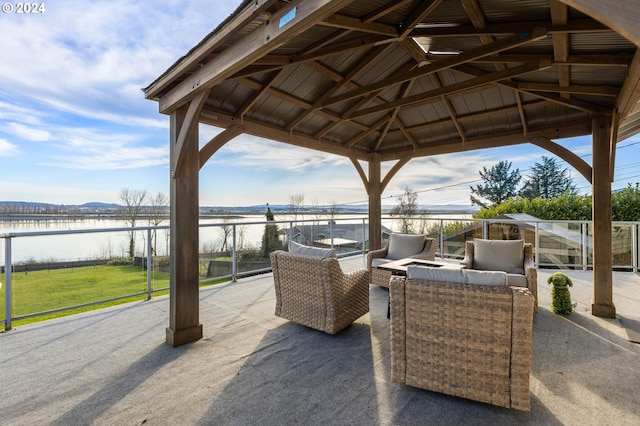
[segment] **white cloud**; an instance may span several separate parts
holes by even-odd
[[[1,138],[0,139],[0,156],[11,156],[17,154],[18,150],[17,146],[12,144],[6,140]]]
[[[8,123],[4,129],[7,132],[26,140],[31,141],[40,142],[50,140],[51,136],[49,132],[44,130],[38,129],[33,127],[29,127],[19,123]]]

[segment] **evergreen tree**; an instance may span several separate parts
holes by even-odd
[[[576,194],[577,190],[567,168],[562,169],[555,159],[543,156],[541,163],[537,163],[533,166],[531,174],[525,183],[520,193],[521,196],[530,199],[538,198],[538,197],[547,199],[554,198],[566,193],[571,194]]]
[[[479,173],[485,184],[480,184],[475,187],[471,186],[471,203],[486,208],[492,205],[496,205],[516,196],[517,192],[516,188],[522,178],[518,169],[511,171],[511,162],[501,161],[488,169],[485,167]]]
[[[268,257],[271,252],[284,248],[280,239],[278,227],[276,224],[266,224],[262,240],[262,251],[263,257]],[[274,216],[269,206],[265,215],[267,221],[274,221]]]

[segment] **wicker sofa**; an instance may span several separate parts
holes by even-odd
[[[394,276],[390,283],[391,317],[391,377],[393,381],[428,390],[509,408],[530,411],[530,395],[529,384],[534,298],[527,288],[506,285],[506,274],[502,272],[471,271],[463,269],[408,267],[407,278]],[[416,269],[433,271],[417,273]]]
[[[533,295],[535,300],[534,312],[538,312],[537,270],[534,263],[532,244],[526,243],[522,240],[495,240],[475,239],[471,241],[467,241],[465,245],[465,257],[462,262],[463,266],[470,269],[478,270],[501,271],[506,272],[508,285],[515,286],[527,287]]]
[[[406,258],[413,258],[427,260],[435,260],[436,243],[434,238],[428,238],[423,234],[414,235],[394,233],[389,236],[387,243],[384,248],[371,251],[367,254],[367,268],[370,274],[370,282],[377,285],[385,288],[389,288],[389,281],[392,274],[390,271],[376,268],[381,264]]]
[[[369,311],[369,293],[368,272],[364,269],[347,273],[343,272],[337,258],[331,256],[327,257],[310,254],[296,254],[279,250],[270,254],[276,294],[276,302],[275,315],[330,334],[335,334]]]

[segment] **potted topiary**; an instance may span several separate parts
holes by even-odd
[[[552,286],[551,292],[552,304],[552,311],[556,313],[568,315],[572,313],[572,304],[569,289],[573,284],[571,279],[565,274],[561,272],[556,272],[549,276],[547,283]]]

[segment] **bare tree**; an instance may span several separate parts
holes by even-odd
[[[397,200],[398,204],[392,210],[390,214],[393,216],[398,216],[402,218],[405,229],[402,231],[410,234],[415,233],[413,221],[409,219],[417,214],[418,210],[418,196],[416,192],[407,187],[406,187],[404,192]]]
[[[154,228],[159,226],[166,217],[167,206],[169,205],[169,198],[163,193],[159,192],[154,196],[150,198],[149,209],[150,207],[148,222],[149,220],[149,225],[154,227],[152,231],[152,239],[153,243],[152,248],[152,254],[157,254],[157,230]]]
[[[142,204],[147,196],[147,192],[144,190],[132,190],[128,188],[123,188],[119,194],[119,198],[124,204],[121,210],[121,212],[123,219],[131,228],[135,228],[137,220],[142,208]],[[129,257],[133,258],[135,255],[135,232],[133,229],[129,231]]]
[[[229,224],[229,218],[225,218],[221,221],[225,224],[217,228],[219,232],[222,240],[221,247],[221,251],[224,252],[229,251],[231,248],[229,242],[229,237],[231,236],[233,227],[232,224]]]
[[[289,195],[289,207],[294,216],[294,220],[297,220],[298,213],[300,213],[304,205],[304,194],[293,194]]]

